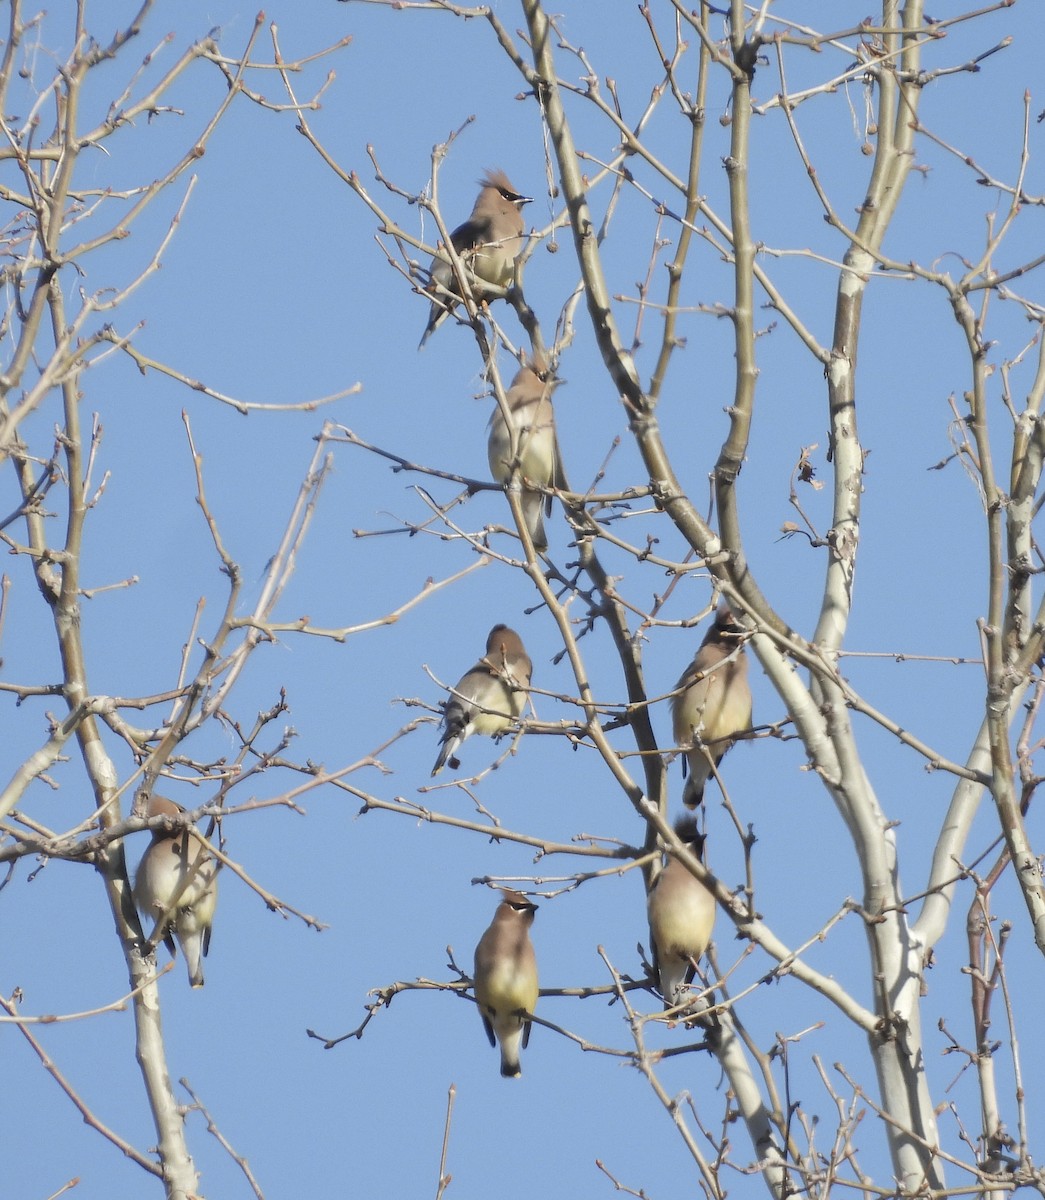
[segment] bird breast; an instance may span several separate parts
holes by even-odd
[[[474,732],[484,736],[492,737],[510,728],[513,714],[516,718],[522,710],[522,702],[517,705],[513,702],[517,696],[524,701],[523,693],[515,693],[510,703],[506,696],[503,701],[499,698],[495,707],[498,711],[476,712],[471,722]]]
[[[499,287],[508,287],[513,279],[515,259],[519,251],[521,238],[511,237],[499,241],[480,244],[472,253],[469,263],[474,274],[484,281]]]
[[[657,945],[661,956],[676,956],[684,958],[698,958],[707,947],[715,917],[715,902],[709,892],[694,880],[694,886],[674,889],[669,902],[658,896],[659,888],[655,889],[650,899],[650,925],[657,930]]]
[[[177,931],[183,936],[189,936],[206,929],[212,925],[217,903],[217,891],[213,874],[210,878],[208,888],[188,905],[181,905],[175,919]]]
[[[496,1015],[503,1018],[521,1007],[531,1012],[537,997],[532,961],[513,954],[500,956],[491,966],[483,982],[480,1001]]]
[[[550,476],[552,463],[552,448],[554,444],[550,435],[554,425],[551,405],[546,399],[538,402],[520,405],[511,410],[512,426],[507,423],[500,408],[495,408],[491,421],[488,448],[490,469],[493,477],[504,483],[509,479],[512,463],[512,430],[516,433],[520,472],[524,476],[542,485]]]

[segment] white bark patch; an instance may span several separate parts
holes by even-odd
[[[842,272],[840,283],[840,293],[848,298],[856,296],[866,287],[867,277],[872,273],[874,265],[874,257],[868,253],[854,248],[850,257],[850,263],[848,268]]]
[[[828,365],[829,378],[834,388],[839,388],[851,377],[851,364],[849,359],[838,355],[832,355]]]
[[[85,746],[85,754],[90,775],[108,791],[115,790],[118,784],[117,772],[111,759],[104,750],[102,743],[98,740],[89,740]]]

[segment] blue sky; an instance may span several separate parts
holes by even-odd
[[[305,796],[302,814],[272,806],[225,822],[228,850],[265,888],[328,925],[321,934],[274,913],[226,871],[204,990],[190,993],[180,959],[160,984],[171,1077],[187,1079],[268,1196],[435,1193],[447,1090],[455,1084],[450,1197],[610,1194],[596,1158],[622,1183],[657,1199],[698,1187],[683,1143],[636,1070],[536,1028],[518,1082],[502,1080],[471,1003],[449,994],[404,993],[355,1041],[325,1052],[304,1030],[336,1036],[359,1024],[370,989],[418,977],[448,980],[446,946],[465,970],[497,899],[473,878],[537,875],[544,894],[588,862],[559,856],[535,864],[527,848],[378,811],[358,817],[359,800],[330,786]],[[253,602],[327,418],[419,464],[486,479],[486,391],[473,338],[449,322],[416,354],[428,310],[375,244],[376,220],[295,131],[293,117],[236,102],[195,169],[198,178],[159,270],[109,320],[144,354],[220,391],[254,403],[302,403],[362,383],[361,392],[315,412],[242,414],[113,355],[83,376],[83,409],[104,425],[97,469],[111,474],[87,525],[83,586],[139,582],[83,601],[90,686],[95,694],[138,696],[171,686],[199,597],[207,598],[200,636],[213,633],[227,589],[197,505],[182,410],[190,419],[214,516],[245,580],[242,612]],[[944,294],[927,284],[881,278],[870,291],[859,368],[859,419],[868,457],[850,650],[977,658],[985,601],[983,508],[958,464],[930,471],[950,450],[948,397],[968,387],[968,364]],[[440,170],[441,209],[452,225],[468,214],[482,170],[499,165],[534,199],[526,219],[541,227],[559,210],[546,193],[542,126],[483,22],[355,4],[268,4],[286,60],[353,34],[351,46],[304,71],[300,96],[337,71],[310,123],[341,166],[358,174],[408,231],[422,233],[418,212],[373,182],[368,143],[389,179],[414,194],[430,179],[432,147],[474,114]],[[427,598],[396,622],[338,643],[289,634],[256,651],[228,709],[246,727],[286,689],[294,758],[335,770],[363,758],[442,697],[427,673],[453,683],[477,657],[497,620],[523,632],[539,689],[575,694],[553,622],[523,574],[495,562]],[[431,535],[355,536],[427,517],[417,484],[445,502],[456,485],[402,472],[358,448],[341,444],[277,617],[336,628],[376,620],[476,559],[471,547]],[[808,636],[819,609],[824,564],[801,536],[782,540],[790,475],[803,445],[827,481],[824,373],[773,312],[762,312],[755,431],[738,487],[749,559],[778,612]],[[843,826],[795,741],[762,740],[736,749],[724,763],[734,807],[754,829],[758,909],[788,944],[805,943],[861,886]],[[0,894],[0,991],[22,990],[25,1014],[68,1013],[112,1003],[127,988],[100,880],[87,865],[21,863]],[[1040,80],[1033,9],[1024,3],[952,32],[925,53],[928,68],[962,63],[1011,34],[1011,47],[926,89],[921,120],[998,177],[1016,176],[1026,91]],[[138,1197],[153,1184],[82,1122],[15,1030],[5,1025],[3,1100],[9,1194],[45,1198],[77,1175],[79,1197]],[[643,839],[631,806],[590,749],[535,735],[474,793],[507,828],[554,839]],[[637,976],[647,935],[640,876],[633,871],[542,900],[533,931],[544,987],[606,984],[599,945],[619,971]],[[706,497],[732,394],[733,341],[728,320],[691,312],[658,414],[680,476],[694,497]],[[998,197],[952,156],[919,141],[917,165],[886,247],[894,258],[958,272],[958,255],[976,256]],[[983,672],[978,666],[851,658],[844,667],[856,690],[950,758],[962,759],[983,715]],[[580,313],[555,404],[567,471],[576,488],[592,480],[618,437],[601,489],[646,483],[624,414]],[[126,1011],[35,1029],[55,1063],[101,1118],[141,1149],[153,1138]],[[759,1046],[809,1030],[790,1048],[793,1097],[831,1126],[833,1108],[811,1063],[843,1061],[873,1091],[867,1048],[832,1009],[787,978],[754,990],[739,1012]],[[811,250],[836,261],[845,243],[826,226],[778,109],[754,120],[751,179],[754,236],[770,250]],[[192,142],[225,90],[217,70],[198,63],[172,91],[172,111],[124,130],[79,164],[78,187],[121,189],[153,178]],[[895,820],[906,893],[919,893],[953,782],[865,720],[857,732],[882,807]],[[255,10],[218,0],[205,9],[159,5],[125,55],[97,71],[82,123],[97,121],[149,50],[155,72],[216,24],[230,56],[247,42]],[[796,110],[808,152],[839,211],[851,216],[866,190],[863,88],[855,82]],[[939,1016],[968,1044],[964,890],[930,976],[924,1015],[931,1086],[975,1128],[975,1094],[936,1031]],[[563,30],[616,85],[630,120],[645,106],[659,66],[635,10],[569,4]],[[0,679],[25,684],[59,677],[53,631],[24,559],[11,557]],[[425,792],[438,739],[434,723],[421,726],[349,782],[473,820],[473,801],[456,786]],[[150,258],[187,192],[185,177],[152,206],[127,239],[84,260],[84,291],[126,285]],[[632,296],[646,271],[656,221],[639,192],[625,190],[604,249],[611,293]],[[830,340],[835,274],[828,262],[761,256],[820,339]],[[22,810],[51,829],[69,829],[89,815],[89,792],[75,754],[29,790]],[[624,1013],[603,999],[544,998],[538,1013],[599,1046],[630,1047]],[[563,231],[555,254],[539,246],[526,272],[526,294],[548,335],[578,273]],[[46,737],[48,702],[0,696],[3,779]],[[725,1087],[713,1059],[693,1053],[661,1066],[668,1091],[692,1093],[713,1133],[721,1126]],[[852,915],[808,959],[869,1000],[865,939]],[[702,193],[725,214],[728,88],[722,74],[712,79]],[[658,629],[643,650],[650,695],[669,691],[700,640],[698,630]],[[193,1113],[188,1136],[207,1196],[250,1195],[240,1171]],[[994,911],[1013,922],[1012,988],[1040,995],[1041,966],[1018,893],[1002,887]],[[731,887],[744,880],[742,847],[710,788],[708,861]],[[693,248],[685,304],[729,303],[730,270],[701,242]],[[580,643],[596,697],[620,701],[624,692],[608,632],[599,626]],[[606,564],[633,603],[647,608],[668,584],[663,572],[605,549]],[[993,360],[1012,359],[1034,334],[1015,305],[995,304]],[[651,144],[682,171],[689,132],[666,99],[650,127]],[[845,54],[787,52],[789,87],[845,69]],[[711,599],[706,578],[682,580],[661,615],[669,622],[695,618]],[[64,16],[46,17],[31,72],[41,86],[69,35]],[[575,139],[599,160],[613,154],[614,134],[575,100]],[[481,491],[456,513],[467,530],[509,521],[504,497]],[[998,261],[1006,267],[1039,252],[1041,214],[1029,209]],[[666,559],[684,554],[680,535],[652,513],[622,523],[633,542],[653,532]],[[24,428],[33,452],[47,454],[61,409],[49,400]],[[1034,1008],[1018,1008],[1025,1078],[1043,1065]],[[280,796],[302,777],[274,769],[239,791],[238,802]],[[882,1134],[870,1115],[855,1139],[869,1171],[883,1170]],[[111,0],[87,7],[99,34],[125,23],[136,7]],[[188,748],[199,757],[235,754],[233,734],[212,726]],[[780,720],[784,708],[755,667],[755,720]],[[1045,102],[1033,93],[1028,192],[1043,193],[1036,114]],[[551,557],[563,570],[574,558],[559,509],[550,523]],[[655,360],[660,321],[648,314],[638,366],[646,379]],[[477,737],[461,753],[465,773],[493,761],[498,748]],[[997,820],[985,806],[968,845],[970,858],[991,843]],[[830,487],[801,499],[822,533],[830,522]],[[716,949],[723,969],[745,952],[720,917]],[[209,791],[172,780],[161,789],[187,807],[205,803]],[[737,968],[735,990],[754,983],[769,967],[757,952]],[[1010,436],[997,373],[994,418],[1000,463]],[[769,61],[753,84],[760,103],[780,89]],[[1033,352],[1010,380],[1017,406],[1030,383]],[[0,512],[17,506],[10,469],[0,475]],[[860,22],[866,9],[835,3],[838,29]],[[106,735],[122,780],[134,769],[123,746]],[[568,705],[538,696],[541,719],[567,717]],[[823,21],[822,4],[790,6],[797,20]],[[666,703],[653,710],[662,745],[671,744]],[[730,1131],[739,1163],[752,1157],[739,1124]],[[736,1175],[733,1195],[755,1195],[762,1183]],[[683,1030],[655,1030],[654,1045],[678,1044]],[[110,199],[94,220],[108,228],[121,201]],[[509,30],[523,21],[515,5],[497,6]],[[639,163],[628,163],[658,197],[665,191]],[[630,331],[636,305],[621,302],[617,319]],[[271,71],[255,86],[282,100]],[[1043,1123],[1030,1095],[1032,1147]],[[605,184],[591,198],[600,218],[610,192]],[[1034,274],[1014,287],[1041,298]],[[147,835],[127,844],[135,864]]]

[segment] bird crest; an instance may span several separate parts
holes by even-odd
[[[533,903],[527,896],[517,890],[509,889],[504,889],[502,893],[502,902],[508,905],[517,911],[526,912],[535,912],[538,906]]]
[[[679,817],[674,824],[674,831],[680,842],[700,861],[704,863],[704,847],[706,839],[705,835],[698,831],[697,820],[693,814],[688,813]]]
[[[503,170],[499,168],[488,168],[483,176],[478,182],[481,187],[487,187],[495,189],[508,199],[513,202],[525,199],[516,190]]]

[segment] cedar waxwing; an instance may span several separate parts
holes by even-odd
[[[751,728],[752,700],[748,679],[748,660],[741,643],[743,632],[727,605],[718,608],[714,622],[693,659],[676,685],[677,693],[672,700],[674,742],[686,751],[683,770],[688,760],[689,776],[684,788],[683,801],[691,809],[702,803],[705,785],[711,773],[708,753],[716,768],[739,734]]]
[[[506,403],[512,419],[511,430],[499,405],[494,408],[489,427],[488,458],[493,478],[504,485],[510,483],[515,462],[523,479],[522,508],[527,528],[536,550],[541,551],[547,548],[543,514],[551,512],[551,497],[534,488],[565,488],[565,478],[557,441],[551,395],[553,390],[561,381],[555,379],[539,359],[531,366],[523,365],[514,378],[506,394]],[[512,432],[516,435],[515,454],[513,459]]]
[[[171,954],[175,953],[175,937],[185,956],[191,987],[203,987],[202,957],[207,954],[216,904],[218,864],[185,827],[173,835],[156,830],[138,868],[134,889],[135,902],[145,921],[147,935],[152,934],[152,925],[167,913],[167,919],[160,933]],[[170,800],[154,795],[149,805],[149,816],[176,815],[184,811]]]
[[[697,962],[709,944],[717,908],[712,894],[676,857],[670,856],[648,896],[647,907],[655,972],[665,1009],[672,1009],[682,1003],[685,986],[692,982]],[[679,838],[694,855],[702,860],[704,837],[697,832],[694,817],[683,817],[676,823],[675,830]]]
[[[464,740],[474,732],[494,737],[507,730],[523,711],[532,671],[532,665],[519,635],[504,624],[496,624],[488,635],[486,654],[459,681],[444,706],[441,747],[431,775],[436,776],[448,761],[454,770],[460,765],[454,756]]]
[[[520,1077],[519,1050],[527,1046],[531,1024],[529,1017],[534,1011],[538,996],[537,964],[529,933],[537,906],[518,891],[506,891],[492,922],[481,938],[475,951],[474,990],[485,1030],[492,1047],[500,1042],[501,1062],[500,1074],[504,1077]]]
[[[502,170],[488,170],[480,184],[481,190],[468,220],[452,231],[451,238],[454,249],[474,275],[470,280],[477,300],[482,298],[482,280],[502,288],[509,286],[513,278],[515,260],[523,248],[524,223],[520,209],[532,199],[518,194]],[[452,266],[448,259],[436,255],[431,264],[431,293],[433,297],[429,319],[419,346],[423,348],[429,336],[446,318],[455,305],[458,289]]]

